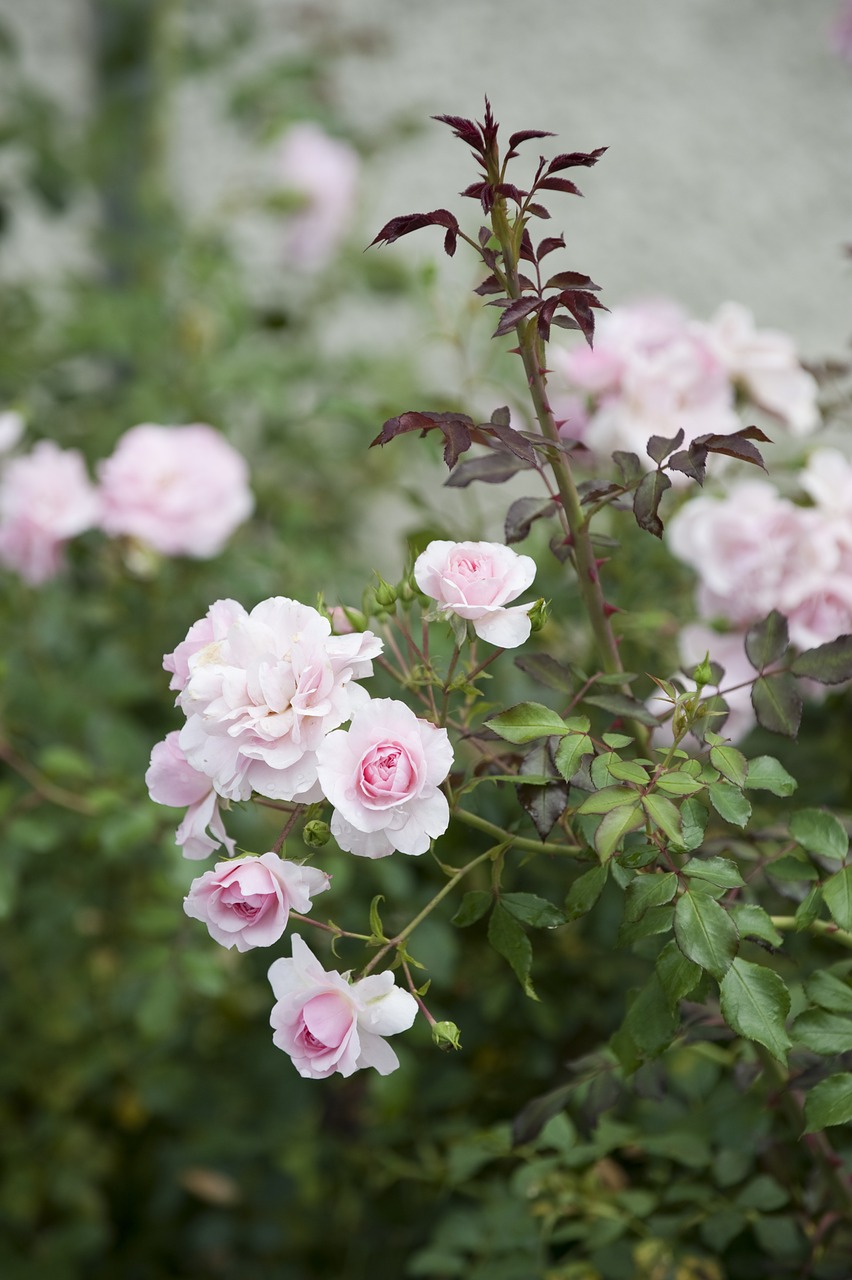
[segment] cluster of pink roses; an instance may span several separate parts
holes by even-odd
[[[454,758],[447,731],[416,715],[406,704],[392,699],[372,699],[362,686],[383,644],[371,631],[334,633],[328,617],[290,598],[274,597],[248,611],[234,600],[217,600],[164,662],[186,722],[154,747],[146,780],[153,801],[187,810],[175,837],[187,858],[204,858],[222,845],[233,856],[235,843],[225,833],[219,805],[258,796],[302,805],[326,800],[333,806],[329,830],[340,849],[367,858],[382,858],[396,851],[421,856],[449,825],[449,805],[441,788]],[[294,936],[292,958],[274,961],[269,974],[278,1001],[272,1015],[275,1042],[289,1053],[302,1075],[318,1077],[371,1065],[384,1074],[398,1064],[382,1037],[410,1026],[417,1008],[412,996],[395,989],[390,972],[351,983],[342,974],[325,972],[300,937]],[[308,913],[314,897],[329,888],[329,874],[268,853],[221,862],[193,882],[184,903],[187,914],[205,922],[216,942],[241,950],[274,944],[283,934],[291,912]],[[415,580],[438,606],[438,615],[457,614],[496,644],[519,644],[529,633],[528,606],[505,607],[533,580],[534,562],[494,543],[431,543],[415,564]]]
[[[782,332],[756,329],[749,310],[734,302],[724,303],[709,322],[696,321],[671,302],[657,300],[615,308],[600,319],[594,347],[550,348],[549,359],[553,369],[551,396],[556,414],[564,420],[563,434],[582,443],[597,455],[607,455],[618,449],[632,451],[644,459],[646,442],[653,434],[670,438],[682,429],[686,444],[701,434],[735,432],[741,425],[736,410],[737,398],[744,397],[783,423],[795,437],[808,434],[818,425],[817,388],[814,378],[800,366],[792,340]]]
[[[98,485],[92,484],[82,455],[76,449],[64,450],[48,439],[38,442],[29,452],[6,459],[0,474],[0,561],[33,586],[46,582],[62,568],[64,546],[70,539],[92,528],[126,538],[162,554],[209,558],[219,553],[237,526],[251,514],[253,502],[245,459],[213,428],[204,424],[175,427],[141,424],[124,433],[111,456],[98,464]],[[16,444],[22,424],[15,414],[0,414],[0,453]]]
[[[802,506],[781,495],[772,484],[765,480],[738,481],[722,496],[701,495],[689,500],[668,524],[668,544],[674,554],[694,568],[698,576],[697,607],[703,622],[686,629],[681,637],[681,656],[686,664],[698,663],[707,651],[726,668],[725,685],[750,681],[754,674],[743,650],[745,630],[775,609],[787,617],[791,642],[803,651],[852,632],[852,463],[836,449],[822,448],[813,451],[798,481],[811,506]],[[749,687],[745,685],[727,697],[736,718],[725,729],[730,736],[742,736],[753,724]],[[707,624],[722,622],[730,631],[721,636]]]

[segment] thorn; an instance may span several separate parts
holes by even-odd
[[[608,618],[623,611],[619,607],[612,605],[604,601],[603,608],[604,615]]]

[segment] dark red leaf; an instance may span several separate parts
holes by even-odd
[[[497,425],[506,427],[510,426],[511,418],[510,410],[508,406],[501,406],[492,411],[490,418],[490,425]]]
[[[525,227],[522,234],[520,253],[520,258],[534,263],[536,262],[536,258],[531,239],[528,231]]]
[[[552,190],[564,193],[577,195],[582,197],[583,193],[574,183],[569,180],[560,178],[546,177],[538,181],[536,190]]]
[[[695,439],[694,444],[703,448],[708,452],[718,453],[752,463],[766,470],[765,464],[759,451],[751,442],[750,437],[758,428],[747,428],[742,431],[724,434],[711,433]],[[761,431],[759,438],[767,440]]]
[[[454,466],[460,454],[470,448],[475,431],[473,420],[464,414],[410,411],[385,422],[379,434],[371,443],[371,447],[385,444],[400,434],[419,430],[424,435],[432,429],[439,429],[445,437],[444,458],[450,469]]]
[[[446,486],[464,488],[475,481],[493,484],[502,483],[521,471],[530,469],[529,464],[522,458],[501,451],[491,453],[459,463],[446,482]]]
[[[505,310],[497,327],[492,336],[502,336],[512,331],[515,325],[532,312],[537,310],[542,304],[541,299],[537,298],[524,297],[513,300]]]
[[[538,251],[537,258],[539,262],[548,254],[558,249],[565,247],[565,243],[564,236],[561,235],[557,237],[548,237],[541,241]]]
[[[391,244],[403,236],[429,225],[440,225],[457,234],[458,230],[458,222],[454,215],[447,210],[439,209],[424,214],[418,213],[400,216],[389,221],[371,242],[371,246],[380,243]]]
[[[558,296],[560,301],[574,317],[589,346],[593,345],[595,322],[590,300],[598,301],[594,295],[579,291],[563,291]]]
[[[663,472],[656,470],[645,475],[635,491],[633,509],[638,526],[661,539],[664,526],[658,514],[659,503],[665,491],[671,487],[671,481]]]
[[[550,131],[536,130],[524,130],[512,134],[509,139],[509,146],[510,150],[515,148],[524,142],[532,139],[553,136],[557,136]]]
[[[532,497],[516,499],[511,505],[507,513],[504,530],[506,543],[510,544],[522,541],[528,536],[532,523],[540,518],[552,515],[557,510],[554,500]]]
[[[485,102],[485,112],[484,121],[480,126],[486,147],[486,149],[496,141],[498,130],[498,125],[493,115],[489,100],[486,95]]]
[[[696,449],[693,443],[687,450],[683,450],[673,453],[669,458],[666,464],[667,469],[679,471],[700,485],[704,484],[707,454],[705,449]]]
[[[529,193],[509,183],[500,183],[494,188],[495,194],[501,195],[513,200],[519,205],[522,203],[522,199]]]
[[[647,441],[646,450],[653,461],[659,464],[672,452],[682,444],[684,437],[684,430],[681,428],[674,437],[670,438],[654,435]]]
[[[485,296],[502,292],[504,286],[500,282],[495,275],[492,274],[483,281],[474,291],[477,295]]]
[[[551,215],[550,214],[546,207],[538,203],[529,203],[526,207],[528,213],[545,220],[549,220]]]
[[[461,117],[450,115],[437,115],[432,118],[439,122],[447,124],[453,131],[456,136],[480,153],[484,150],[482,134],[478,125],[472,121]]]
[[[577,321],[571,317],[557,314],[552,317],[552,323],[559,327],[569,330],[579,330],[581,327]]]
[[[448,469],[452,470],[461,454],[470,448],[472,442],[470,433],[464,423],[456,418],[443,424],[439,424],[445,438],[443,456]]]
[[[444,240],[444,247],[445,253],[449,256],[454,256],[457,245],[457,230],[453,228],[449,228],[446,232]]]
[[[574,271],[563,271],[549,278],[543,288],[557,288],[570,291],[580,289],[597,291],[601,287],[593,282],[590,277],[582,273]]]
[[[481,246],[484,247],[492,237],[493,232],[488,226],[481,226],[478,235],[478,239]]]
[[[608,148],[603,146],[590,153],[574,152],[557,155],[550,163],[548,167],[548,173],[555,173],[571,167],[590,167],[595,165]]]
[[[500,441],[500,443],[514,455],[533,465],[536,461],[535,452],[530,442],[508,425],[497,423],[490,426],[482,428],[487,434]]]
[[[556,309],[560,305],[560,300],[558,296],[554,296],[544,301],[538,313],[537,323],[538,331],[545,342],[549,342],[551,325],[554,313]]]

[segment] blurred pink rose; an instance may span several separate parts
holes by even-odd
[[[377,698],[355,713],[349,731],[335,730],[324,739],[318,750],[318,774],[323,793],[334,807],[330,830],[341,849],[362,856],[379,859],[397,850],[414,856],[427,852],[431,841],[445,831],[449,822],[449,806],[439,787],[452,766],[453,754],[447,732],[418,717],[403,702]]]
[[[338,1071],[346,1078],[361,1068],[372,1067],[385,1076],[400,1066],[397,1056],[383,1037],[409,1029],[415,1018],[418,1006],[412,995],[397,988],[390,970],[349,983],[338,971],[326,972],[297,933],[292,936],[292,958],[278,958],[269,968],[269,979],[277,1002],[270,1015],[274,1044],[289,1055],[301,1077],[323,1079]]]
[[[800,365],[792,339],[786,334],[773,330],[757,330],[751,313],[743,306],[734,302],[729,302],[720,307],[708,326],[708,333],[714,349],[732,379],[740,384],[755,403],[783,421],[796,436],[811,433],[819,424],[817,381]]]
[[[831,48],[842,58],[852,64],[852,0],[843,0],[832,25],[829,35]]]
[[[357,706],[369,700],[367,693],[355,682],[372,674],[372,659],[381,652],[382,642],[370,632],[333,637],[329,620],[310,607],[281,596],[262,601],[249,614],[227,601],[212,607],[202,625],[196,624],[172,656],[176,680],[185,679],[178,701],[187,717],[179,742],[191,765],[210,777],[219,794],[233,800],[249,798],[253,791],[273,799],[311,801],[322,796],[317,784],[317,751],[325,734],[351,718]],[[214,633],[205,647],[196,647],[210,627]]]
[[[190,859],[206,858],[223,844],[231,856],[234,851],[234,841],[226,834],[219,811],[219,797],[213,789],[209,778],[189,765],[179,745],[179,733],[173,730],[165,739],[154,746],[145,779],[151,799],[157,803],[176,808],[187,806],[187,812],[176,833],[176,844],[182,848],[183,856]]]
[[[420,591],[437,602],[439,614],[453,614],[472,622],[475,633],[489,643],[505,648],[516,647],[524,643],[530,635],[529,605],[506,608],[506,603],[514,599],[532,584],[536,571],[536,564],[530,556],[520,555],[507,546],[486,542],[454,542],[437,540],[431,543],[414,563],[414,576]]]
[[[671,437],[683,428],[685,444],[703,433],[734,431],[740,425],[734,411],[732,386],[726,370],[711,344],[705,326],[690,320],[680,308],[667,301],[648,301],[618,308],[600,318],[594,348],[550,349],[548,355],[553,371],[549,389],[557,416],[569,416],[570,395],[584,389],[593,400],[590,414],[582,432],[582,442],[595,453],[605,455],[619,449],[636,452],[643,461],[647,458],[646,443],[652,435]]]
[[[214,869],[193,881],[189,893],[184,900],[184,909],[187,915],[206,924],[212,938],[226,948],[236,947],[240,952],[273,944],[283,935],[291,909],[303,915],[311,909],[313,897],[329,888],[330,877],[320,870],[281,859],[276,853],[268,852],[261,856],[217,863]]]
[[[103,506],[102,526],[108,534],[132,537],[164,554],[209,558],[219,553],[236,528],[252,513],[254,503],[248,482],[248,469],[244,458],[213,428],[203,423],[177,427],[142,424],[128,430],[119,441],[112,455],[100,464],[99,473]]]
[[[344,239],[354,211],[359,171],[359,156],[348,144],[327,134],[319,125],[310,121],[292,125],[281,141],[278,160],[279,174],[284,186],[305,199],[305,207],[290,217],[288,228],[288,250],[294,266],[308,270],[320,268],[331,259]]]
[[[61,567],[64,544],[72,537],[94,526],[99,519],[100,507],[97,493],[90,481],[82,455],[77,450],[61,450],[53,441],[43,440],[35,445],[29,454],[13,458],[4,465],[0,479],[0,561],[17,572],[30,584],[37,585],[54,576]]]

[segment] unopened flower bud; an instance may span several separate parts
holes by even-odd
[[[699,690],[711,682],[713,675],[709,657],[709,653],[707,653],[701,663],[696,666],[692,674],[692,678]]]
[[[417,594],[411,583],[410,578],[405,578],[398,587],[398,598],[403,604],[407,604],[414,600]]]
[[[330,838],[330,829],[328,823],[320,820],[311,820],[306,823],[303,829],[302,835],[304,843],[310,848],[320,848],[327,844]]]
[[[431,1030],[433,1043],[442,1050],[453,1049],[457,1050],[461,1049],[460,1038],[460,1030],[456,1024],[450,1021],[442,1021],[433,1024]]]
[[[549,613],[549,602],[540,597],[531,607],[529,611],[529,617],[531,625],[531,631],[536,632],[542,629],[548,619]]]
[[[367,629],[368,620],[364,613],[357,609],[346,606],[337,605],[331,607],[328,611],[335,634],[340,635],[362,632]]]
[[[395,605],[397,598],[397,592],[395,588],[384,580],[379,574],[376,575],[378,584],[375,590],[375,598],[377,603],[381,608],[390,609]]]

